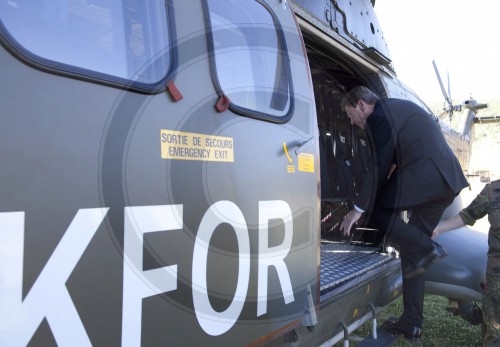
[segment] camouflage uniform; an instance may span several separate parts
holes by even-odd
[[[483,217],[487,214],[490,225],[488,240],[489,247],[486,274],[486,286],[483,294],[483,315],[486,326],[486,334],[483,342],[483,346],[500,346],[500,180],[496,180],[486,185],[479,195],[475,198],[471,204],[460,212],[460,215],[466,224],[473,225],[475,221]]]

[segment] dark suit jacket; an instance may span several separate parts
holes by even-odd
[[[373,112],[367,119],[366,130],[372,146],[375,150],[374,161],[375,166],[364,175],[363,185],[355,202],[357,206],[365,210],[369,209],[375,198],[375,193],[384,207],[403,209],[409,208],[435,200],[458,194],[468,184],[458,160],[446,142],[437,121],[423,109],[412,102],[398,99],[379,99],[376,104]],[[396,169],[387,180],[391,164],[396,164]]]

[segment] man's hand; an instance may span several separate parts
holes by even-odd
[[[431,237],[432,239],[436,239],[437,237],[442,231],[439,226],[439,224],[433,231],[433,233]]]
[[[346,215],[340,226],[340,230],[342,231],[344,236],[350,236],[352,226],[359,220],[362,214],[362,212],[358,211],[355,209],[353,209]]]

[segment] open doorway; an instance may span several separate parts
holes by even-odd
[[[322,240],[356,242],[380,246],[383,242],[383,233],[370,227],[365,221],[361,220],[349,239],[345,238],[338,229],[343,218],[353,206],[354,197],[358,193],[362,183],[362,176],[367,171],[372,160],[372,155],[367,135],[365,131],[351,124],[350,119],[340,106],[342,98],[345,92],[358,85],[366,85],[374,76],[367,77],[365,73],[353,63],[349,63],[339,55],[331,54],[306,39],[306,44],[314,87],[319,131],[321,178],[321,232]]]

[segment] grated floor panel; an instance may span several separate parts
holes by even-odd
[[[395,258],[387,254],[378,253],[379,247],[371,247],[333,242],[322,242],[321,247],[320,285],[320,290],[321,294],[331,291],[340,285],[378,266]]]

